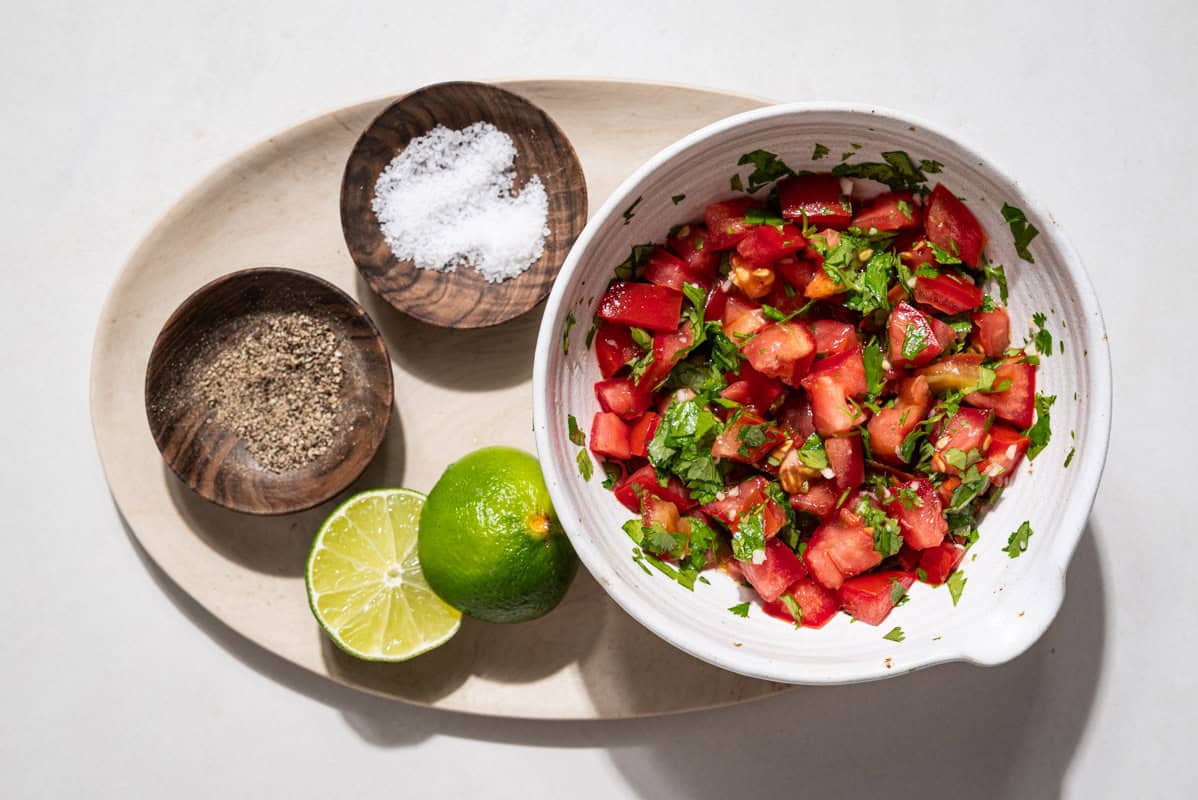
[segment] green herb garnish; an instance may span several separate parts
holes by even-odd
[[[1002,216],[1009,226],[1013,235],[1016,252],[1022,259],[1030,263],[1034,263],[1034,258],[1027,248],[1040,232],[1027,219],[1024,211],[1005,202],[1002,209]]]
[[[905,635],[901,627],[896,627],[884,635],[883,638],[897,643],[905,640]]]
[[[776,155],[762,149],[758,149],[742,155],[738,161],[738,165],[753,165],[754,169],[748,176],[748,193],[754,193],[761,188],[781,178],[794,175],[793,171]]]
[[[1016,558],[1028,549],[1029,540],[1033,533],[1029,521],[1024,521],[1017,530],[1010,535],[1008,539],[1008,545],[1002,549],[1011,558]]]
[[[1050,410],[1056,399],[1056,395],[1045,395],[1037,393],[1035,397],[1036,420],[1034,425],[1024,433],[1032,440],[1027,453],[1029,461],[1035,459],[1047,446],[1051,438],[1051,429]]]
[[[744,602],[728,608],[727,610],[738,617],[747,618],[750,607],[750,602]]]
[[[967,579],[958,569],[948,576],[946,581],[952,601],[954,607],[957,606],[964,589]]]

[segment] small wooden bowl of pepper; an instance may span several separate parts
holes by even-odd
[[[394,397],[390,360],[380,332],[360,305],[337,287],[314,275],[291,269],[270,267],[244,270],[221,277],[195,291],[170,316],[156,340],[146,369],[145,404],[151,432],[168,467],[191,489],[204,498],[235,511],[256,514],[284,514],[303,510],[325,502],[349,486],[363,471],[383,441]]]

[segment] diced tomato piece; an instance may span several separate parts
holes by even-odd
[[[807,576],[807,570],[800,558],[781,540],[774,538],[766,543],[763,562],[757,565],[751,561],[740,561],[740,568],[743,575],[765,602],[775,602],[793,583]]]
[[[725,250],[733,247],[747,235],[754,226],[746,221],[746,213],[757,206],[755,201],[748,197],[739,197],[708,205],[705,210],[705,220],[708,233],[704,250],[710,248],[715,251]]]
[[[933,322],[938,322],[903,300],[891,312],[888,323],[889,341],[889,359],[894,366],[919,366],[930,362],[942,353],[945,347],[933,326]],[[920,344],[911,346],[912,357],[908,358],[903,355],[909,335]],[[953,332],[949,327],[949,336]],[[940,323],[944,328],[949,326]]]
[[[653,359],[649,367],[639,381],[639,385],[652,389],[665,380],[685,351],[693,345],[693,338],[688,322],[682,328],[671,333],[656,333],[653,338]]]
[[[816,529],[808,543],[804,558],[813,577],[827,589],[839,589],[846,579],[860,574],[878,565],[883,557],[875,550],[872,536],[859,524],[850,524],[842,519],[823,523]]]
[[[672,231],[667,239],[666,246],[672,253],[685,261],[696,275],[705,276],[711,280],[715,279],[719,263],[719,254],[715,249],[707,247],[707,229],[705,225],[696,223],[684,225]]]
[[[606,456],[618,459],[625,459],[630,458],[629,427],[618,414],[607,412],[597,412],[593,420],[589,444],[591,451],[597,455]]]
[[[967,266],[976,267],[986,241],[985,233],[971,211],[950,191],[941,184],[937,184],[927,202],[924,224],[928,239],[942,249],[959,257]]]
[[[609,321],[650,330],[672,332],[678,327],[683,297],[681,293],[665,287],[639,282],[615,282],[609,288],[599,304],[598,317]]]
[[[975,312],[971,318],[974,328],[970,336],[970,341],[979,346],[988,358],[999,358],[1010,345],[1010,320],[1006,308],[999,307],[990,312],[984,311]]]
[[[671,501],[665,500],[647,493],[642,500],[642,521],[645,526],[650,527],[658,526],[669,532],[676,533],[682,532],[682,523],[677,505]]]
[[[621,377],[597,382],[594,387],[598,401],[604,411],[615,413],[627,420],[634,420],[641,416],[652,404],[652,395],[647,386],[638,386],[631,378]]]
[[[962,407],[953,417],[941,425],[934,438],[933,468],[942,473],[956,475],[960,473],[960,469],[944,459],[949,450],[959,450],[965,453],[975,450],[981,453],[994,415],[988,410]]]
[[[860,434],[855,432],[846,436],[829,438],[824,441],[829,465],[835,474],[834,481],[838,489],[842,490],[858,486],[864,482],[864,452]]]
[[[802,627],[820,628],[839,611],[840,605],[836,593],[827,589],[808,577],[798,581],[784,593],[790,595],[798,605],[801,612],[801,623]],[[780,602],[764,603],[763,609],[766,613],[784,620],[794,621],[788,607]]]
[[[931,406],[931,398],[927,381],[922,375],[902,379],[898,386],[897,404],[891,408],[883,408],[870,419],[868,426],[872,454],[878,459],[896,465],[904,463],[897,453],[902,442],[926,416]]]
[[[907,545],[916,550],[922,550],[939,545],[947,533],[947,525],[936,489],[928,479],[920,477],[900,485],[895,497],[887,506],[888,515],[899,523],[901,533]]]
[[[855,326],[847,323],[829,319],[811,321],[809,325],[815,340],[816,352],[819,357],[834,355],[860,345]]]
[[[946,314],[952,315],[980,308],[984,300],[983,290],[959,274],[944,272],[934,278],[920,276],[915,278],[914,297],[918,303],[930,306]]]
[[[990,443],[979,469],[981,473],[989,477],[992,483],[1001,486],[1005,486],[1026,453],[1031,440],[1016,430],[1002,423],[997,423],[990,429]]]
[[[922,552],[913,548],[904,542],[899,552],[895,558],[901,570],[913,571],[918,567]]]
[[[964,401],[976,407],[990,409],[1000,418],[1009,422],[1022,429],[1030,427],[1034,421],[1035,409],[1036,366],[1028,363],[1021,356],[1005,359],[995,370],[994,387],[1002,386],[1006,380],[1010,382],[1009,387],[1002,391],[988,394],[977,392],[967,395]]]
[[[751,403],[761,411],[765,412],[772,408],[779,398],[786,392],[786,388],[781,381],[763,374],[757,370],[748,362],[741,362],[740,367],[740,379],[748,384],[752,399]]]
[[[747,381],[741,380],[730,382],[727,387],[720,392],[720,397],[744,406],[755,406],[754,399],[750,385]]]
[[[856,398],[862,397],[869,391],[866,377],[862,349],[858,344],[815,362],[808,376],[812,381],[825,375],[843,386],[848,396]]]
[[[640,352],[633,340],[628,327],[607,322],[601,322],[596,332],[595,349],[601,374],[605,378],[610,378],[617,374],[629,361],[637,357]]]
[[[911,192],[895,192],[881,194],[866,204],[852,219],[852,225],[868,232],[871,227],[879,231],[894,231],[918,228],[923,224],[922,208],[917,205]]]
[[[799,258],[782,258],[775,265],[776,274],[780,275],[784,281],[796,290],[797,296],[804,296],[807,287],[822,269],[817,265],[808,260]]]
[[[696,505],[686,488],[678,478],[671,476],[664,487],[659,483],[655,468],[651,465],[646,464],[614,485],[613,492],[618,500],[631,511],[640,512],[641,504],[638,493],[651,495],[672,502],[684,513]]]
[[[981,367],[984,357],[975,353],[959,353],[954,355],[944,357],[917,370],[917,374],[926,378],[930,390],[935,393],[942,394],[951,390],[961,391],[977,386],[981,376]]]
[[[846,580],[840,588],[838,597],[842,607],[857,620],[876,626],[882,622],[914,582],[915,576],[909,572],[890,570]]]
[[[777,186],[782,216],[789,221],[801,223],[805,217],[807,224],[818,227],[845,228],[851,223],[853,214],[851,202],[842,192],[840,178],[830,174],[815,174],[790,177],[780,182]]]
[[[681,292],[685,283],[697,285],[708,291],[714,282],[714,276],[701,273],[692,269],[688,263],[664,248],[658,246],[652,252],[644,268],[643,277],[651,283]]]
[[[820,479],[808,481],[808,492],[800,492],[789,495],[790,505],[794,510],[809,513],[821,518],[826,518],[835,511],[837,502],[842,492],[832,481]]]
[[[728,294],[724,284],[719,284],[708,296],[704,311],[704,321],[723,321],[728,298]]]
[[[763,520],[766,539],[771,538],[782,528],[786,521],[785,513],[765,491],[768,481],[758,474],[723,492],[724,497],[700,507],[703,512],[727,524],[731,529],[735,530],[744,516],[763,506]]]
[[[737,294],[729,294],[726,299],[723,317],[723,328],[725,333],[733,342],[738,344],[767,325],[768,321],[760,307],[747,301]]]
[[[772,225],[760,225],[755,228],[737,244],[737,253],[752,267],[770,267],[781,258],[791,255],[808,245],[797,227],[787,224],[779,229]]]
[[[942,584],[961,561],[967,549],[950,542],[946,542],[938,546],[926,549],[922,552],[918,568],[923,571],[925,582],[935,585]]]
[[[950,476],[941,482],[937,489],[937,494],[942,507],[950,507],[952,504],[952,499],[955,492],[962,482],[960,478],[956,476]]]
[[[742,343],[739,347],[751,366],[762,374],[773,377],[794,386],[805,373],[815,355],[815,341],[808,329],[803,324],[793,321],[771,324],[758,330],[756,334]]]
[[[634,423],[630,430],[629,440],[631,456],[636,457],[647,457],[647,446],[654,436],[661,417],[656,412],[647,411],[641,418]]]
[[[783,436],[777,428],[771,425],[761,429],[764,435],[764,443],[756,447],[750,447],[741,440],[741,434],[744,429],[767,424],[765,420],[750,412],[743,412],[717,437],[712,447],[712,454],[718,458],[723,458],[744,463],[756,463],[766,456],[773,448],[782,441]]]
[[[929,242],[923,239],[919,239],[907,244],[900,244],[896,242],[896,248],[899,253],[900,260],[913,271],[924,266],[934,267],[938,266],[934,253]]]

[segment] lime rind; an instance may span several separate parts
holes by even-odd
[[[367,491],[350,498],[330,514],[314,538],[305,569],[305,583],[311,611],[324,632],[339,649],[361,660],[390,662],[405,661],[442,645],[460,629],[461,613],[444,602],[429,587],[421,571],[417,553],[418,522],[425,496],[407,488]]]

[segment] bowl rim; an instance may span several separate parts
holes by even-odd
[[[875,105],[849,102],[804,101],[767,106],[724,118],[687,135],[662,149],[620,183],[588,222],[563,263],[547,302],[538,335],[533,372],[534,433],[548,489],[560,520],[584,565],[595,575],[594,567],[608,560],[572,529],[581,515],[559,483],[563,477],[554,459],[548,430],[549,364],[552,351],[561,346],[556,330],[568,287],[582,263],[582,256],[605,223],[627,204],[640,182],[690,148],[738,128],[765,120],[816,113],[829,113],[890,119],[942,139],[1013,187],[1018,202],[1046,223],[1040,231],[1058,252],[1082,312],[1091,317],[1084,343],[1088,351],[1088,392],[1092,401],[1087,419],[1088,446],[1078,454],[1073,487],[1047,557],[1039,560],[1025,579],[1039,585],[1038,603],[1029,606],[1016,634],[1002,639],[984,634],[1000,621],[987,619],[996,613],[994,608],[978,617],[976,632],[949,650],[915,657],[904,665],[914,670],[957,660],[990,667],[1012,660],[1030,648],[1047,630],[1064,600],[1066,570],[1084,531],[1099,485],[1109,446],[1112,400],[1111,358],[1104,317],[1090,278],[1078,254],[1053,218],[1008,171],[984,156],[967,140],[919,116]],[[603,580],[602,587],[616,603],[651,632],[688,654],[727,670],[757,678],[795,684],[843,684],[882,679],[911,670],[889,670],[881,664],[872,668],[813,668],[740,650],[709,651],[678,631],[671,616],[635,597],[630,587],[617,580]]]

